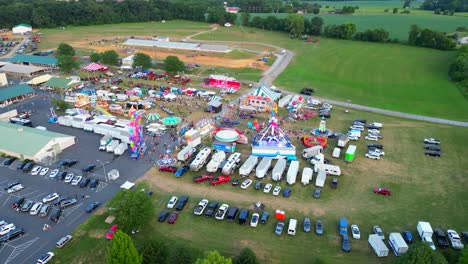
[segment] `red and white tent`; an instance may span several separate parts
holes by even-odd
[[[88,65],[82,68],[87,71],[96,71],[100,70],[105,71],[108,69],[106,66],[96,63],[93,62]]]

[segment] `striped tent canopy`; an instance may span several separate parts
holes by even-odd
[[[220,101],[223,99],[221,97],[217,96],[213,96],[209,99],[210,103],[212,101]]]
[[[276,101],[280,98],[281,94],[275,92],[268,88],[264,86],[261,86],[257,88],[253,93],[254,96],[258,96],[267,97],[271,99],[272,101]]]
[[[146,117],[146,121],[149,122],[154,122],[160,119],[160,115],[156,113],[149,113]]]

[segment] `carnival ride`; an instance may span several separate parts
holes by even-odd
[[[165,154],[164,154],[162,158],[157,161],[157,165],[161,167],[162,166],[173,166],[178,161],[170,156],[172,152],[168,149],[167,149]]]
[[[130,138],[129,136],[130,144],[130,151],[129,151],[131,159],[139,159],[140,155],[144,154],[146,150],[146,145],[143,139],[143,129],[139,122],[143,113],[140,111],[134,111],[132,115],[131,116],[129,126],[130,126],[129,130]]]
[[[316,146],[319,145],[323,147],[326,147],[327,143],[328,136],[329,136],[334,133],[332,131],[327,129],[326,125],[326,121],[323,117],[320,121],[319,127],[312,130],[311,132],[312,136],[305,136],[303,139],[303,144],[308,147]]]

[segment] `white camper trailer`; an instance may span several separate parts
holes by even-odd
[[[209,172],[216,172],[223,161],[224,162],[226,159],[226,155],[224,151],[218,151],[214,154],[213,154],[212,158],[208,164],[207,163],[206,170]]]
[[[211,148],[205,147],[200,151],[190,165],[190,169],[194,171],[198,171],[201,167],[202,168],[211,152]]]
[[[244,163],[240,168],[239,171],[240,176],[245,177],[249,175],[258,163],[259,157],[251,155]]]
[[[227,160],[226,164],[224,165],[222,169],[222,173],[225,175],[229,175],[233,173],[234,169],[237,167],[240,162],[241,153],[236,152],[232,154],[231,154]]]
[[[287,106],[291,100],[292,99],[292,95],[286,95],[285,97],[281,98],[278,102],[278,107],[283,108]]]
[[[303,158],[308,159],[309,159],[317,155],[322,153],[323,149],[323,147],[321,146],[315,146],[308,148],[304,149],[302,154]]]
[[[287,162],[285,159],[279,159],[273,169],[272,174],[272,180],[275,181],[279,181],[282,179],[284,172],[286,168]]]
[[[256,170],[256,177],[261,179],[265,177],[267,173],[271,166],[272,160],[272,158],[270,157],[264,157],[260,162]]]
[[[114,152],[115,148],[120,144],[119,140],[112,140],[106,147],[106,151],[109,152]]]
[[[326,179],[326,172],[323,170],[318,170],[318,173],[317,173],[315,185],[318,187],[324,187]]]
[[[304,167],[303,170],[302,174],[301,183],[304,185],[308,185],[309,183],[312,179],[313,175],[313,171],[312,169],[308,167]]]
[[[370,236],[369,234],[368,242],[378,257],[384,257],[388,256],[389,250],[381,238],[376,234],[371,234]]]
[[[319,171],[317,170],[323,170],[328,174],[338,176],[342,175],[341,174],[341,170],[339,166],[327,164],[321,163],[316,163],[314,166],[314,171],[317,172]]]
[[[114,150],[114,154],[117,155],[122,155],[128,148],[128,144],[123,142],[119,144]]]
[[[408,251],[408,246],[400,233],[392,232],[394,233],[390,233],[388,241],[396,256],[400,256]]]
[[[289,168],[287,174],[287,183],[290,185],[295,184],[297,176],[299,169],[299,161],[295,160],[294,160],[290,162]]]
[[[347,147],[346,146],[349,141],[349,139],[348,135],[343,135],[339,138],[338,143],[338,147],[345,148],[343,147]]]

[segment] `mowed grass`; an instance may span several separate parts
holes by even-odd
[[[283,188],[290,187],[293,191],[290,198],[277,197],[254,190],[252,185],[247,191],[227,184],[213,187],[206,183],[194,184],[191,177],[205,173],[204,169],[198,172],[188,172],[178,179],[169,173],[162,173],[152,170],[146,177],[154,192],[155,205],[158,213],[164,209],[169,198],[173,195],[189,194],[191,199],[174,226],[153,221],[134,237],[135,243],[142,244],[147,237],[160,236],[171,244],[175,241],[183,241],[202,251],[216,249],[229,256],[236,256],[245,245],[251,247],[263,263],[310,263],[316,256],[328,263],[390,263],[396,259],[391,252],[388,258],[378,259],[368,246],[367,239],[374,225],[380,225],[386,234],[409,229],[416,235],[416,222],[423,220],[431,222],[432,226],[444,229],[453,228],[460,232],[468,229],[465,218],[468,206],[468,198],[465,193],[468,182],[466,174],[468,167],[466,143],[468,139],[468,128],[463,128],[409,121],[355,110],[345,115],[343,108],[335,107],[332,112],[333,118],[327,121],[327,127],[335,131],[345,131],[353,119],[362,118],[385,123],[382,132],[384,137],[379,143],[384,145],[385,157],[378,161],[364,158],[366,146],[370,142],[363,140],[352,143],[358,146],[355,162],[345,163],[342,155],[340,159],[331,158],[331,153],[337,142],[331,139],[325,153],[332,163],[341,166],[343,175],[339,177],[339,188],[334,190],[329,187],[330,176],[319,200],[312,198],[313,184],[306,186],[300,185],[300,172],[295,185],[289,186],[284,182],[279,183]],[[271,214],[276,209],[286,210],[286,217],[300,219],[296,236],[283,235],[278,237],[273,232],[276,221],[271,217],[269,223],[255,228],[240,225],[236,222],[221,221],[192,215],[192,210],[201,198],[223,202],[242,208],[251,208],[256,201],[262,201]],[[104,238],[95,238],[100,231],[103,235],[106,230],[100,223],[96,228],[90,228],[85,235],[65,251],[57,250],[58,263],[81,263],[92,260],[101,260],[105,248]],[[347,217],[349,224],[358,224],[361,229],[361,240],[351,240],[352,253],[343,253],[340,249],[340,238],[336,232],[339,217]],[[442,158],[424,157],[422,138],[431,136],[442,140]],[[307,215],[314,222],[319,218],[325,223],[325,235],[321,236],[302,232],[302,220]],[[318,117],[285,126],[286,130],[318,127]],[[393,194],[389,197],[372,194],[372,188],[382,186],[392,188]],[[242,161],[246,160],[250,146],[238,145],[243,155]],[[96,250],[84,252],[85,244],[92,240]],[[292,135],[299,156],[303,148]],[[76,233],[96,224],[87,222]],[[309,164],[300,158],[301,169]],[[262,183],[271,182],[270,174]],[[259,118],[259,122],[266,120],[264,116]],[[236,172],[232,177],[240,179]],[[250,178],[257,181],[252,172]],[[280,117],[286,113],[280,110]],[[245,127],[246,120],[239,128]]]
[[[158,22],[130,23],[110,24],[87,26],[70,26],[65,29],[56,28],[48,29],[41,29],[42,39],[39,48],[42,49],[52,49],[57,47],[59,43],[63,42],[70,43],[78,41],[87,41],[91,42],[97,40],[106,39],[110,40],[118,37],[127,38],[131,36],[146,37],[161,35],[168,36],[177,39],[202,31],[211,29],[207,23],[192,22],[179,20],[171,20],[164,23]]]
[[[447,73],[450,64],[455,56],[455,52],[440,51],[397,44],[385,44],[338,40],[322,38],[316,44],[298,40],[292,40],[284,33],[265,31],[257,29],[220,28],[216,31],[197,36],[202,39],[217,40],[229,40],[247,42],[254,40],[258,42],[271,43],[287,48],[295,52],[295,56],[287,68],[275,81],[275,85],[284,89],[298,92],[304,87],[316,87],[316,96],[319,96],[346,101],[353,103],[410,113],[459,120],[468,120],[468,102],[463,98],[455,84],[450,81]]]

